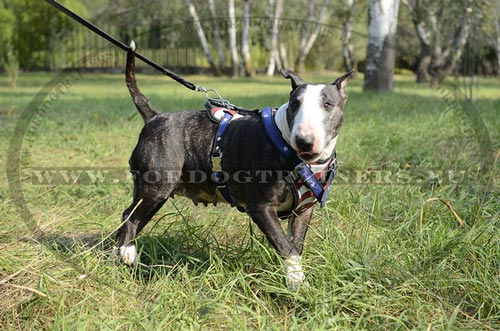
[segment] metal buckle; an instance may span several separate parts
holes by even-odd
[[[330,164],[331,169],[335,170],[337,168],[338,164],[338,162],[336,158],[335,158],[331,165]]]
[[[222,158],[221,156],[217,156],[217,157],[212,156],[212,172],[221,172],[222,170],[221,164],[222,160]]]
[[[329,172],[333,172],[335,176],[338,166],[338,162],[336,158],[335,158],[331,165],[330,165],[328,170]]]

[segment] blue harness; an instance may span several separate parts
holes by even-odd
[[[321,207],[324,207],[337,169],[337,161],[334,153],[328,161],[328,168],[323,177],[317,179],[309,164],[303,162],[297,155],[295,151],[282,137],[273,119],[273,112],[272,108],[265,108],[260,111],[267,136],[279,151],[290,163],[294,169],[290,177],[295,180],[290,183],[291,191],[295,193],[294,205],[291,211],[280,213],[280,218],[286,218],[294,213],[298,214],[311,207],[314,203],[319,202]],[[219,191],[226,201],[233,206],[237,207],[239,211],[245,212],[245,208],[235,203],[230,194],[227,185],[227,180],[224,176],[221,165],[223,154],[222,150],[224,135],[228,125],[236,112],[231,110],[224,110],[224,114],[219,123],[218,129],[214,140],[212,152],[212,179],[217,185]],[[315,198],[313,202],[305,206],[305,209],[297,210],[299,203],[297,191],[298,190],[297,181],[299,181],[305,185]]]

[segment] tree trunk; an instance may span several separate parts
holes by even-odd
[[[300,44],[299,51],[296,58],[295,63],[294,70],[299,73],[303,72],[305,71],[304,64],[305,60],[304,51],[303,51],[306,45],[309,34],[311,27],[311,25],[314,15],[315,0],[309,1],[307,16],[305,21],[303,24]]]
[[[242,56],[244,61],[245,73],[247,76],[254,77],[256,73],[255,74],[255,69],[252,60],[250,49],[250,0],[245,0],[243,10],[243,22],[242,37],[241,48]]]
[[[273,76],[275,72],[276,68],[276,60],[279,56],[278,49],[278,38],[279,28],[281,16],[283,9],[283,0],[277,0],[276,3],[274,13],[274,17],[272,17],[273,22],[271,34],[271,40],[269,60],[267,71],[267,76]]]
[[[350,41],[352,33],[352,27],[354,19],[354,12],[357,0],[345,0],[346,17],[345,22],[343,26],[342,41],[342,52],[344,68],[346,72],[350,72],[351,70],[355,69],[356,65],[356,60],[353,49],[353,46]]]
[[[497,71],[497,76],[500,76],[500,12],[500,7],[499,9],[498,6],[495,9],[495,19],[496,39],[496,44],[497,62],[497,66],[498,64]]]
[[[191,16],[192,17],[194,26],[201,43],[203,51],[209,63],[211,70],[216,76],[221,75],[215,63],[212,55],[211,50],[202,27],[195,7],[191,0],[186,0],[187,5]]]
[[[452,42],[451,46],[446,49],[442,55],[444,59],[442,60],[443,64],[439,71],[439,76],[445,76],[450,75],[453,71],[456,65],[460,59],[470,34],[472,23],[472,15],[473,9],[466,7],[464,13],[459,23],[460,28],[455,35]]]
[[[236,22],[235,11],[234,0],[229,0],[228,3],[229,25],[228,30],[229,39],[229,43],[231,55],[231,59],[232,77],[239,77],[239,58],[237,45],[236,38]]]
[[[368,90],[378,92],[393,91],[393,81],[395,61],[395,47],[394,40],[397,24],[399,4],[399,0],[370,0],[368,42],[366,54],[367,53],[364,83],[364,90]]]
[[[280,31],[279,38],[279,53],[281,61],[282,68],[289,68],[288,56],[287,53],[286,46],[283,39],[282,33]]]
[[[431,57],[431,53],[430,49],[427,45],[423,44],[422,43],[420,53],[417,59],[416,75],[416,79],[418,83],[423,83],[428,82],[429,78],[430,80],[430,76],[431,66],[430,68],[432,58]]]
[[[218,22],[217,23],[218,16],[216,12],[214,0],[208,0],[209,7],[213,21],[212,28],[213,26],[213,35],[215,40],[215,44],[217,51],[219,63],[219,70],[223,72],[225,68],[226,64],[226,60],[224,50],[224,46],[221,39],[219,27]]]
[[[305,62],[306,58],[313,46],[321,29],[322,24],[327,15],[326,7],[327,7],[329,0],[323,0],[323,3],[320,9],[316,22],[312,22],[314,8],[311,1],[309,8],[308,18],[302,34],[301,44],[295,63],[295,71],[300,73],[305,71]],[[314,28],[310,34],[309,33],[312,25],[314,25]]]
[[[469,7],[470,2],[464,2],[460,15],[454,14],[459,19],[454,23],[455,29],[448,35],[443,35],[441,26],[444,15],[449,15],[445,2],[440,2],[438,8],[431,9],[430,2],[413,0],[402,0],[412,15],[412,20],[418,37],[420,42],[421,51],[417,63],[416,77],[418,82],[438,82],[444,79],[448,75],[452,73],[462,54],[466,43],[469,36],[472,22],[473,8]]]

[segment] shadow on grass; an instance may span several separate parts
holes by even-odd
[[[95,249],[102,252],[111,252],[114,242],[111,238],[105,238],[106,234],[98,233],[74,233],[70,232],[60,233],[52,232],[35,236],[34,239],[39,242],[44,243],[48,247],[57,252],[69,258],[75,255],[80,254],[85,251]]]
[[[243,269],[251,269],[243,261],[253,260],[252,255],[259,253],[259,247],[255,247],[254,241],[259,239],[246,237],[237,242],[227,242],[229,238],[216,238],[216,234],[220,234],[220,230],[211,225],[207,226],[198,226],[185,223],[179,229],[168,229],[161,235],[152,235],[140,236],[135,240],[140,256],[141,262],[137,270],[143,280],[149,281],[158,277],[173,275],[183,270],[188,270],[191,275],[200,275],[212,268],[222,271],[233,272]],[[264,244],[261,241],[258,245]]]
[[[258,240],[260,245],[266,245],[262,239],[252,239],[226,244],[219,243],[215,237],[217,230],[209,227],[202,230],[190,225],[178,229],[165,231],[163,235],[150,235],[138,236],[135,242],[139,254],[140,262],[136,267],[130,269],[138,279],[144,282],[148,282],[161,277],[174,276],[183,270],[188,270],[191,275],[200,275],[208,271],[215,264],[222,264],[221,268],[230,270],[251,269],[241,261],[254,259],[249,255],[262,253],[259,247],[254,247],[254,240]],[[115,234],[109,236],[105,233],[57,233],[53,232],[35,236],[35,240],[44,244],[60,256],[71,260],[90,253],[97,258],[103,257],[111,263],[121,264],[119,258],[113,250],[116,244],[114,240]]]

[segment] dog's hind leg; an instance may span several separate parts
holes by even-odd
[[[118,231],[116,239],[120,256],[123,262],[129,265],[137,264],[137,251],[135,245],[132,243],[136,236],[140,231],[149,221],[155,213],[159,210],[166,200],[160,200],[160,201],[142,198],[138,200],[135,200],[130,207],[125,210],[122,216],[124,223]]]
[[[133,242],[136,236],[146,225],[154,215],[164,204],[172,192],[175,186],[173,183],[159,185],[159,183],[153,184],[147,184],[140,176],[136,176],[134,183],[134,197],[133,202],[124,212],[122,216],[122,222],[124,222],[121,227],[117,232],[116,241],[119,251],[120,256],[123,262],[129,265],[133,265],[137,263],[137,251]]]

